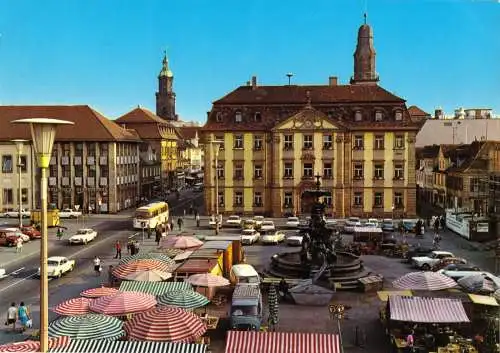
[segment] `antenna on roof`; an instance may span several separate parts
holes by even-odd
[[[290,72],[286,74],[286,75],[288,79],[288,84],[290,87],[291,83],[291,78],[294,76],[293,73]]]

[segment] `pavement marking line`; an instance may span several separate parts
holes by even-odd
[[[23,278],[18,281],[11,284],[1,289],[0,288],[0,293],[5,291],[23,282],[28,279],[35,277],[37,274],[38,273],[34,273],[27,277]]]

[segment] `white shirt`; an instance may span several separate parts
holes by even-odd
[[[16,319],[17,315],[17,308],[14,306],[12,306],[8,308],[8,312],[7,313],[8,319]]]
[[[18,238],[16,243],[17,247],[22,247],[23,243],[23,241],[20,237]]]
[[[93,261],[95,266],[99,266],[101,262],[102,261],[98,258],[95,258]]]

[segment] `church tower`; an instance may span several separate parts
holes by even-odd
[[[168,58],[166,52],[165,52],[162,64],[162,68],[159,74],[158,79],[158,85],[159,83],[158,91],[156,94],[156,115],[168,121],[172,121],[179,120],[175,112],[175,103],[176,95],[173,90],[173,79],[174,81],[173,72],[169,69],[169,65]]]
[[[380,80],[376,72],[376,62],[375,60],[376,54],[373,42],[373,30],[367,23],[367,17],[365,13],[364,18],[364,23],[358,30],[357,44],[354,56],[354,75],[351,79],[351,84],[375,84]]]

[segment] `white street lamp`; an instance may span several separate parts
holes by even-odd
[[[12,121],[12,123],[21,124],[29,124],[36,158],[37,164],[41,171],[40,193],[41,195],[41,231],[40,254],[40,352],[46,353],[48,350],[48,285],[47,264],[48,250],[47,217],[47,169],[49,168],[52,151],[56,133],[56,129],[58,125],[73,125],[73,122],[55,119],[43,118],[33,118],[29,119],[21,119]]]
[[[19,226],[20,230],[23,225],[22,216],[23,218],[22,209],[22,159],[23,147],[26,142],[28,142],[28,140],[18,139],[16,139],[11,141],[15,144],[17,152],[17,161],[18,183],[18,193],[19,201],[18,199],[19,213]]]

